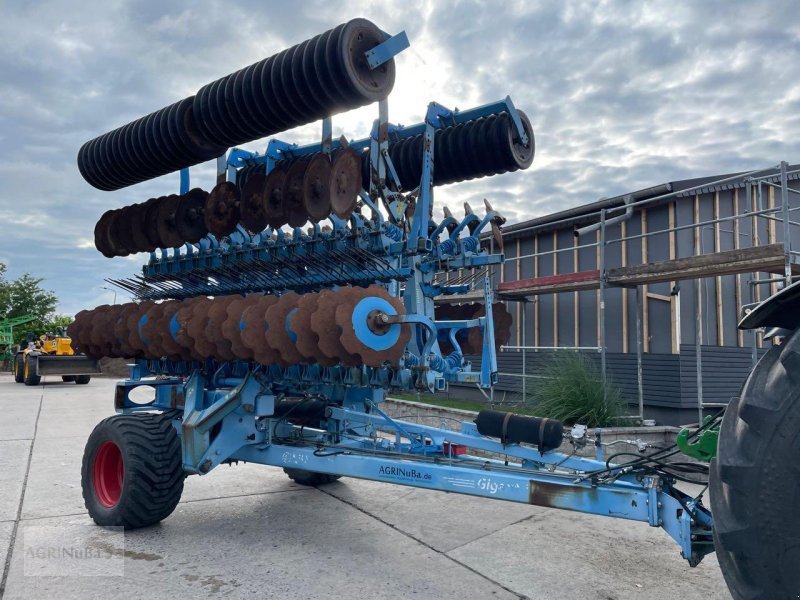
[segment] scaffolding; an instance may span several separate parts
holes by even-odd
[[[581,271],[574,272],[502,282],[497,286],[497,297],[503,300],[526,303],[540,295],[598,289],[598,312],[599,330],[597,346],[559,346],[556,338],[554,347],[527,345],[524,303],[522,313],[521,344],[502,347],[503,351],[522,352],[522,373],[500,373],[505,376],[521,376],[523,399],[527,390],[527,380],[535,376],[526,373],[525,351],[555,350],[592,351],[600,354],[600,369],[604,382],[607,376],[606,295],[608,288],[636,289],[635,324],[638,412],[630,418],[644,419],[643,352],[643,285],[690,280],[695,282],[696,305],[694,326],[698,421],[702,422],[705,409],[725,405],[703,401],[703,279],[734,274],[748,274],[749,303],[741,305],[744,311],[760,302],[760,285],[770,285],[772,293],[783,286],[790,285],[794,276],[800,274],[800,252],[792,248],[792,229],[800,224],[790,219],[800,206],[790,207],[789,194],[800,194],[798,190],[789,187],[789,177],[800,175],[800,169],[790,170],[784,160],[780,165],[705,182],[685,189],[663,193],[641,200],[626,197],[620,206],[600,209],[581,218],[596,221],[574,232],[579,238],[595,232],[595,241],[569,247],[508,258],[510,262],[590,248],[597,248],[597,269]],[[727,184],[731,187],[744,187],[746,196],[744,212],[675,226],[629,235],[621,231],[619,238],[607,239],[607,231],[610,226],[630,219],[636,211],[680,197],[695,196]],[[656,262],[607,268],[607,252],[610,246],[687,230],[699,230],[701,242],[698,246],[695,232],[695,255]],[[720,250],[717,233],[714,252],[702,252],[702,228],[717,227],[723,223],[734,223],[734,232],[739,232],[737,223],[749,219],[751,226],[751,247],[740,249],[737,237],[734,250]],[[759,226],[765,220],[770,232],[780,224],[783,241],[768,240],[767,244],[760,243]],[[761,332],[753,331],[751,337],[753,363],[757,360]],[[764,206],[765,191],[774,189],[773,198],[780,196],[780,205]],[[547,223],[549,229],[574,223],[574,217]],[[758,273],[772,273],[770,278],[760,278]]]

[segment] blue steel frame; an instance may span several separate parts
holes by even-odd
[[[486,316],[471,320],[435,321],[433,298],[440,294],[464,294],[470,287],[437,282],[436,272],[458,269],[482,269],[503,262],[503,256],[482,249],[478,237],[483,229],[501,216],[490,210],[482,219],[468,211],[460,222],[447,213],[441,223],[432,223],[435,129],[507,111],[523,144],[527,138],[510,97],[467,111],[454,111],[431,102],[424,123],[402,128],[388,123],[388,102],[379,102],[379,114],[370,137],[348,143],[357,150],[370,149],[371,185],[360,194],[363,204],[372,210],[370,220],[356,212],[348,223],[331,216],[333,230],[327,234],[317,224],[309,234],[295,228],[290,238],[284,231],[268,231],[252,236],[242,229],[224,241],[210,237],[183,249],[152,255],[142,274],[161,284],[161,298],[250,291],[317,290],[342,284],[317,268],[328,256],[340,262],[341,277],[352,283],[384,282],[392,294],[402,296],[407,314],[389,316],[390,323],[409,323],[413,333],[399,368],[293,366],[285,368],[236,362],[231,363],[139,360],[131,366],[131,377],[117,384],[115,406],[118,412],[172,411],[175,426],[182,439],[183,470],[202,475],[223,463],[244,461],[538,505],[639,521],[664,529],[677,543],[692,567],[713,550],[711,514],[699,502],[655,475],[638,478],[622,469],[603,480],[592,474],[607,469],[599,446],[597,461],[481,437],[474,423],[462,422],[456,432],[391,418],[379,408],[388,389],[443,390],[452,381],[474,383],[486,388],[496,383],[497,369],[491,308],[493,298],[488,275],[482,276]],[[337,149],[344,141],[331,139],[331,119],[323,121],[321,143],[298,146],[272,139],[263,155],[235,148],[218,162],[218,170],[234,181],[237,168],[262,164],[268,172],[278,159]],[[422,176],[410,227],[401,221],[410,198],[403,195],[387,150],[389,141],[425,134]],[[325,415],[302,427],[274,414],[283,396],[325,400]],[[480,373],[472,372],[455,338],[457,330],[481,326],[484,336]],[[367,54],[374,68],[409,45],[403,32]],[[303,275],[262,277],[263,264],[282,265],[304,263]],[[142,403],[131,400],[130,391],[143,385],[154,388],[153,400]],[[440,335],[448,337],[455,351],[443,357],[438,341]],[[175,280],[181,273],[202,277],[202,286]],[[360,252],[371,259],[355,265],[342,257]],[[183,170],[180,181],[182,194],[190,188],[189,170]],[[226,266],[239,271],[239,277],[225,280]],[[387,177],[395,182],[393,193],[386,184]],[[209,287],[208,278],[213,276],[216,287]],[[466,453],[469,448],[483,456]]]

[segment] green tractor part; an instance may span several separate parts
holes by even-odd
[[[37,319],[34,315],[23,315],[16,317],[12,317],[0,320],[0,361],[9,365],[13,364],[13,354],[10,347],[14,344],[13,333],[14,326],[20,325]]]
[[[687,428],[683,428],[678,434],[676,438],[676,444],[682,453],[688,456],[704,462],[708,462],[717,455],[717,449],[720,423],[710,426],[710,422],[716,417],[710,416],[706,416],[701,427],[702,431],[696,435],[692,435],[698,431]]]

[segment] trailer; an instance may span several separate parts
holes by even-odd
[[[497,381],[496,349],[510,334],[510,315],[495,301],[489,275],[503,261],[501,228],[505,219],[486,201],[482,217],[466,202],[463,218],[442,207],[441,218],[434,217],[434,188],[439,185],[529,168],[536,152],[530,119],[507,98],[465,111],[430,102],[422,123],[403,127],[389,122],[388,97],[395,80],[394,57],[410,45],[404,32],[391,36],[364,19],[355,19],[202,87],[197,94],[87,142],[78,153],[79,171],[92,186],[111,191],[170,172],[180,171],[180,192],[105,213],[95,227],[95,246],[107,257],[150,252],[140,275],[112,281],[137,301],[80,312],[69,332],[87,356],[133,357],[130,378],[117,384],[114,401],[117,414],[100,422],[86,441],[82,472],[83,495],[89,515],[100,526],[146,527],[167,518],[180,500],[185,476],[203,476],[221,465],[248,462],[281,468],[300,485],[320,485],[345,476],[644,522],[670,535],[691,567],[716,549],[731,592],[737,598],[793,598],[800,586],[800,523],[790,504],[798,499],[797,457],[800,407],[794,385],[797,339],[793,333],[766,355],[726,413],[684,433],[674,447],[643,456],[608,455],[601,436],[590,438],[585,427],[490,410],[450,431],[388,416],[381,406],[389,391],[443,392],[452,383],[467,383],[488,391]],[[357,140],[332,139],[332,115],[363,105],[376,106],[378,115],[368,136]],[[237,146],[321,119],[318,143],[300,145],[271,138],[263,155]],[[210,193],[190,186],[189,166],[215,159],[219,179]],[[703,494],[689,495],[680,485],[710,475],[710,509]],[[434,307],[435,297],[466,298],[450,310]],[[679,459],[680,451],[711,461],[711,465]],[[145,402],[130,392],[145,387],[153,392]],[[594,459],[576,454],[585,445],[595,446]],[[479,367],[464,358],[469,354],[481,355]],[[574,451],[558,451],[566,439]]]

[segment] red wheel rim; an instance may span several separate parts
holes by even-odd
[[[96,453],[93,466],[93,483],[95,495],[101,505],[107,508],[114,507],[119,501],[122,491],[124,471],[124,465],[122,455],[118,446],[113,441],[106,441],[101,444]]]

